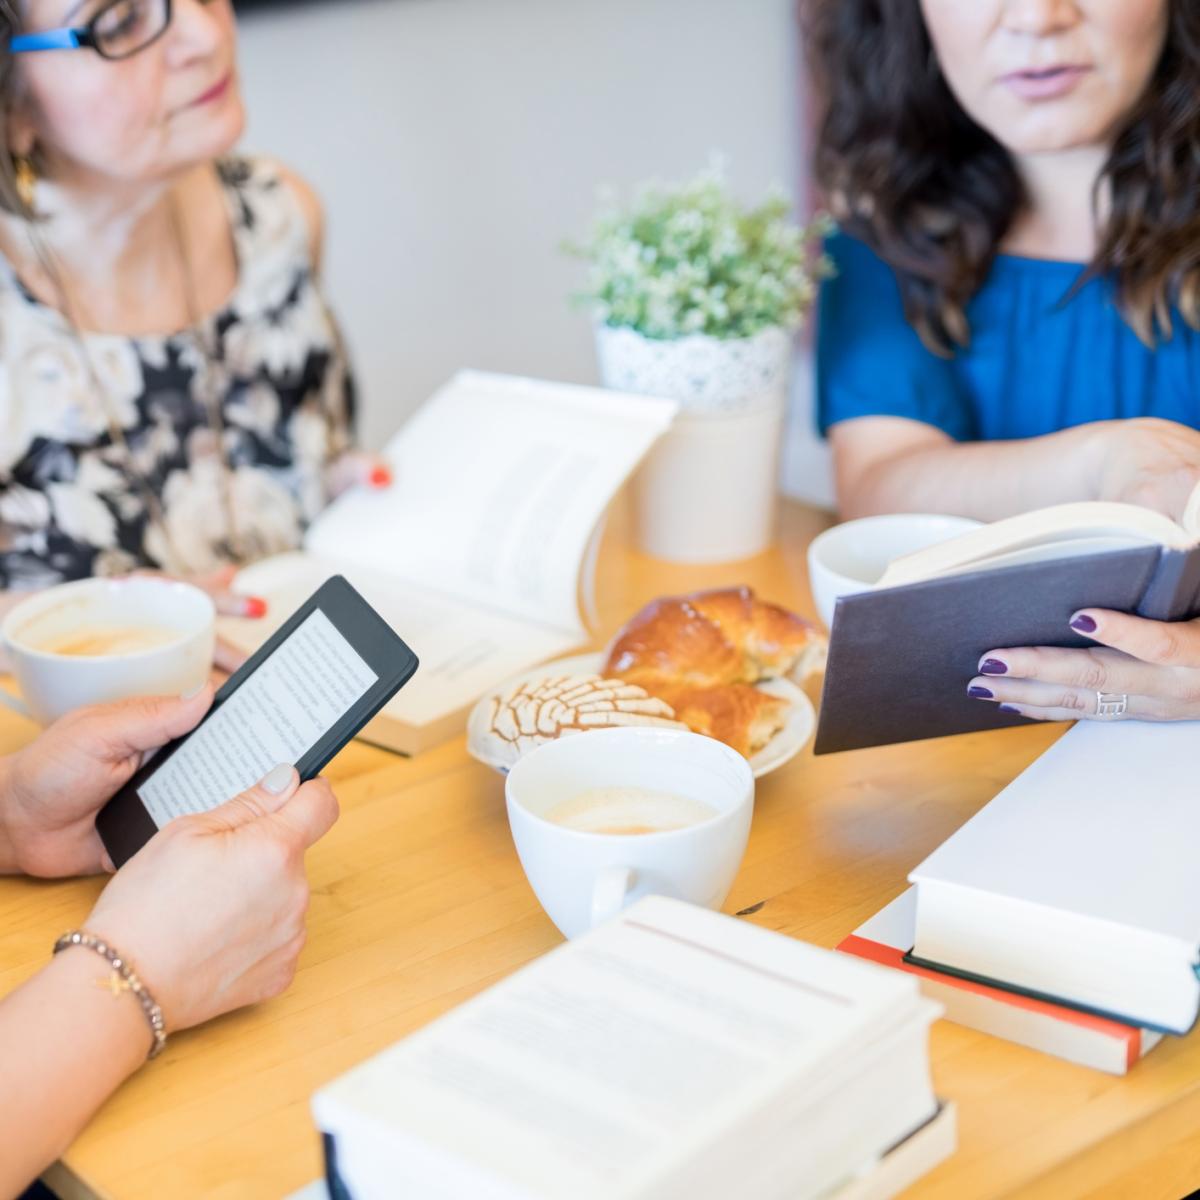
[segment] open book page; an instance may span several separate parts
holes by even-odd
[[[1189,497],[1180,523],[1183,529],[1194,539],[1200,541],[1200,483],[1197,483]]]
[[[1024,513],[969,531],[947,541],[896,559],[886,570],[876,587],[889,588],[972,569],[995,568],[1158,543],[1166,547],[1187,548],[1194,539],[1166,515],[1133,505],[1109,502],[1083,501]]]
[[[398,1194],[594,1198],[735,1194],[707,1188],[684,1193],[667,1185],[702,1155],[734,1156],[739,1140],[722,1136],[756,1115],[770,1123],[772,1100],[786,1096],[816,1114],[831,1075],[854,1078],[854,1052],[909,1028],[911,1044],[924,1053],[924,1036],[910,1025],[932,1018],[911,977],[883,971],[678,902],[652,896],[591,934],[546,956],[318,1093],[313,1106],[319,1125],[336,1135],[350,1193],[362,1198]],[[900,1089],[900,1137],[934,1110],[924,1067],[924,1087],[892,1077],[875,1080],[875,1092]],[[390,1161],[373,1186],[340,1147],[371,1130]],[[774,1138],[771,1149],[801,1170],[807,1126],[802,1119]]]
[[[256,621],[221,621],[221,634],[246,651],[259,645],[332,574],[343,573],[394,630],[401,634],[420,659],[420,668],[410,682],[388,702],[386,716],[410,726],[424,726],[458,710],[491,687],[533,663],[564,654],[579,644],[578,634],[520,620],[496,611],[483,609],[450,596],[365,569],[297,552],[265,559],[238,574],[238,589],[272,597],[268,616]]]
[[[589,542],[614,495],[675,414],[674,403],[594,389],[463,371],[426,403],[389,443],[384,452],[395,473],[396,484],[385,492],[354,491],[335,502],[311,527],[304,545],[319,557],[349,563],[561,630],[583,631],[576,593]]]

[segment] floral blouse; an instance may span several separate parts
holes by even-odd
[[[9,269],[0,272],[0,588],[34,588],[83,577],[154,567],[177,573],[199,572],[297,547],[304,529],[326,502],[323,467],[352,441],[354,386],[339,336],[314,276],[308,224],[290,188],[269,159],[229,159],[217,165],[232,219],[239,278],[230,301],[196,328],[165,336],[77,335],[59,313],[34,299]]]

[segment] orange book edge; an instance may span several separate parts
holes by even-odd
[[[837,945],[836,950],[888,967],[977,994],[1000,1002],[1083,1027],[1124,1043],[1126,1052],[1126,1068],[1131,1069],[1141,1057],[1141,1030],[1116,1021],[976,982],[946,975],[905,961],[902,950],[852,934]]]

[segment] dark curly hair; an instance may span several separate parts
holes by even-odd
[[[947,355],[970,340],[965,307],[982,284],[1002,239],[1028,200],[1010,153],[965,113],[939,70],[917,0],[802,0],[810,55],[823,94],[824,108],[816,151],[816,173],[843,228],[872,247],[895,270],[909,321],[932,350]],[[1146,344],[1171,335],[1173,311],[1193,328],[1200,328],[1200,2],[1169,0],[1168,29],[1163,53],[1148,88],[1117,135],[1096,188],[1107,186],[1111,199],[1087,275],[1112,278],[1122,315]]]

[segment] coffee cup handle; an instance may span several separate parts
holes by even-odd
[[[632,868],[620,866],[610,866],[603,869],[596,878],[593,887],[591,913],[591,926],[595,927],[614,916],[623,908],[636,880],[636,873]]]
[[[25,717],[29,719],[33,719],[31,713],[27,707],[22,701],[5,690],[0,687],[0,704],[5,706]]]

